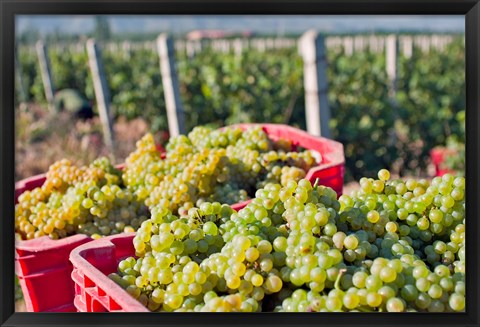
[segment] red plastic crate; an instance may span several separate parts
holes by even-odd
[[[27,311],[32,312],[54,312],[77,311],[73,305],[74,291],[74,285],[70,277],[72,269],[72,265],[67,259],[70,253],[74,248],[92,240],[88,236],[79,234],[59,240],[52,240],[47,236],[36,239],[25,241],[17,241],[15,255],[15,268],[24,296]]]
[[[238,127],[244,130],[254,126],[261,126],[263,130],[271,140],[276,141],[283,138],[292,142],[293,151],[300,147],[319,152],[322,157],[322,162],[317,166],[310,169],[307,173],[305,178],[309,180],[313,185],[318,178],[319,184],[330,187],[335,190],[338,196],[342,195],[343,188],[345,165],[345,161],[343,145],[336,141],[321,137],[314,136],[304,131],[287,125],[279,124],[236,124],[228,127]],[[252,200],[248,200],[243,202],[232,205],[232,208],[238,211],[246,206]]]
[[[46,236],[30,240],[17,240],[15,244],[15,271],[22,289],[23,294],[27,311],[32,312],[73,312],[77,310],[73,304],[74,294],[74,284],[71,278],[71,272],[73,268],[68,259],[71,251],[76,247],[92,240],[89,236],[78,234],[58,240],[53,240]],[[46,179],[46,174],[40,174],[17,182],[15,186],[15,204],[18,204],[18,197],[24,192],[42,186]],[[118,169],[123,169],[124,163],[116,166]]]
[[[132,240],[136,233],[123,234],[110,236],[79,246],[70,253],[70,260],[74,267],[71,276],[75,284],[75,294],[74,305],[79,312],[150,312],[141,303],[126,293],[124,289],[108,278],[108,274],[117,272],[118,263],[125,258],[136,255]]]
[[[71,263],[67,259],[72,249],[93,239],[85,235],[75,235],[59,240],[53,240],[46,236],[30,240],[17,240],[15,244],[15,270],[22,290],[27,311],[32,312],[73,312],[77,310],[73,304],[74,292],[74,285],[70,277],[72,269]],[[41,174],[23,180],[16,183],[15,192],[15,204],[18,203],[18,198],[23,192],[42,186],[46,179],[46,174]]]
[[[442,168],[446,156],[455,154],[454,152],[443,147],[439,147],[432,149],[430,152],[430,156],[435,167],[435,176],[440,176],[440,177],[448,173],[452,174],[456,174],[453,170],[447,169]]]

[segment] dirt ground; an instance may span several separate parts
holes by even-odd
[[[18,312],[27,312],[24,300],[18,300],[17,302],[16,300],[15,307],[15,311]]]
[[[66,158],[78,165],[87,165],[100,156],[108,156],[114,164],[123,163],[125,159],[135,148],[135,143],[148,132],[149,128],[147,123],[142,119],[136,119],[129,121],[122,119],[117,120],[114,125],[114,146],[113,151],[104,144],[102,134],[102,126],[98,116],[88,121],[74,120],[66,114],[49,115],[37,107],[33,106],[17,112],[16,120],[15,151],[15,175],[16,181],[32,176],[46,172],[51,164],[59,160]]]

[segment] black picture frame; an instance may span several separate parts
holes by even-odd
[[[114,1],[100,0],[69,1],[49,0],[4,0],[0,3],[1,15],[1,37],[0,41],[1,57],[1,82],[0,95],[2,107],[0,111],[0,183],[2,190],[0,198],[1,223],[0,295],[0,326],[81,326],[88,325],[119,326],[190,325],[195,326],[230,325],[287,326],[292,325],[381,326],[419,325],[426,326],[478,326],[480,321],[479,299],[480,289],[479,230],[480,152],[480,100],[480,3],[476,0],[368,0],[364,1],[344,0],[258,0],[238,1],[216,0],[205,1],[193,0],[153,0],[149,1],[119,0]],[[183,314],[179,313],[161,314],[118,313],[114,314],[52,313],[14,313],[14,162],[14,53],[15,15],[27,15],[31,14],[45,15],[94,14],[109,14],[113,15],[132,14],[138,15],[147,14],[294,14],[301,15],[329,14],[430,15],[465,15],[466,66],[466,210],[468,223],[466,260],[467,274],[466,313],[432,313],[370,314],[366,313],[346,314],[327,313],[311,314],[290,313],[254,314]]]

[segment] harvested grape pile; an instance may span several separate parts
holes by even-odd
[[[108,276],[151,311],[187,311],[294,312],[459,312],[465,309],[465,178],[448,175],[431,180],[390,180],[390,172],[381,169],[376,180],[364,177],[360,181],[361,189],[352,196],[342,195],[339,199],[332,189],[322,186],[312,186],[308,180],[289,181],[284,185],[269,183],[255,193],[253,201],[237,213],[227,205],[206,202],[174,215],[166,202],[161,201],[152,207],[150,219],[142,223],[133,241],[137,257],[129,257],[119,263],[118,272]]]
[[[304,177],[309,169],[321,161],[319,153],[308,150],[293,151],[291,142],[284,140],[271,141],[261,127],[252,127],[244,131],[238,128],[227,128],[216,130],[197,126],[189,135],[172,138],[168,144],[165,158],[158,152],[152,135],[148,134],[138,141],[136,150],[130,154],[122,171],[114,167],[107,158],[97,159],[88,166],[77,167],[65,159],[54,163],[48,171],[44,185],[20,195],[15,210],[15,223],[17,235],[22,239],[32,239],[47,235],[55,240],[79,233],[98,238],[105,235],[136,231],[142,222],[150,217],[149,209],[158,205],[164,206],[175,212],[184,213],[194,206],[206,201],[217,201],[230,204],[244,201],[254,196],[256,190],[270,182],[285,183],[289,180],[297,181]]]
[[[121,171],[112,166],[108,158],[101,158],[94,161],[88,166],[77,167],[65,159],[57,162],[52,165],[46,175],[46,180],[42,186],[25,192],[19,196],[15,211],[16,232],[24,239],[36,238],[47,235],[54,240],[78,233],[90,235],[96,238],[100,236],[134,231],[149,217],[148,208],[129,190],[122,184]]]
[[[189,209],[206,201],[212,202],[216,201],[227,204],[239,203],[254,197],[256,190],[269,183],[280,183],[284,186],[289,180],[298,181],[305,177],[308,170],[321,162],[320,153],[309,150],[292,151],[292,142],[285,140],[271,141],[261,127],[251,127],[244,131],[233,127],[216,130],[205,127],[196,127],[186,136],[180,136],[172,139],[166,147],[166,156],[163,161],[155,147],[152,135],[148,134],[138,142],[136,150],[126,160],[126,165],[123,176],[126,185],[151,208],[157,205],[168,207],[174,213],[185,214]]]

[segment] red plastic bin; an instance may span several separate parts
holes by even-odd
[[[32,312],[73,312],[77,311],[74,305],[74,284],[71,279],[72,265],[68,259],[71,251],[78,246],[94,240],[88,236],[79,234],[57,240],[53,240],[46,236],[30,240],[17,240],[15,246],[15,270],[23,293],[27,311]],[[46,174],[40,174],[17,182],[15,186],[15,204],[19,203],[17,198],[23,193],[43,185],[46,179]],[[165,150],[161,145],[157,145],[157,150],[161,153],[161,157],[165,158]],[[125,163],[114,166],[119,169],[124,169]]]
[[[53,240],[46,236],[30,240],[17,240],[15,244],[15,270],[23,293],[27,312],[76,312],[73,302],[74,298],[74,284],[71,278],[72,265],[68,259],[71,251],[76,247],[92,240],[89,236],[78,234],[58,240]],[[15,204],[19,203],[17,198],[24,192],[42,186],[46,179],[46,174],[40,174],[17,182],[15,186]],[[123,169],[124,164],[119,164],[116,168]]]
[[[117,272],[118,263],[125,258],[135,255],[135,250],[133,244],[134,233],[123,234],[110,236],[79,246],[70,253],[70,260],[73,265],[73,270],[71,274],[71,278],[75,284],[75,294],[74,305],[79,312],[150,312],[142,304],[128,294],[118,285],[107,277],[109,273]]]
[[[92,240],[89,236],[79,234],[59,240],[52,240],[47,236],[36,239],[25,241],[17,241],[15,255],[15,268],[24,296],[25,303],[27,311],[32,312],[74,312],[76,310],[73,304],[74,292],[74,285],[70,277],[72,269],[72,265],[67,259],[71,251],[78,246]]]
[[[73,305],[74,291],[74,285],[71,276],[72,266],[68,259],[70,252],[76,247],[92,240],[89,236],[79,234],[58,240],[53,240],[46,236],[30,240],[17,240],[15,244],[15,271],[19,281],[24,297],[26,310],[30,312],[75,312],[77,308]],[[17,182],[15,188],[15,204],[18,204],[18,197],[24,192],[42,186],[46,179],[46,174],[40,174]]]
[[[335,191],[339,197],[343,191],[344,174],[345,170],[345,161],[343,145],[339,142],[322,137],[314,136],[304,131],[287,125],[279,124],[236,124],[228,127],[238,127],[244,130],[254,126],[261,126],[263,130],[271,140],[276,141],[280,139],[285,139],[292,142],[293,151],[300,147],[319,152],[322,157],[321,163],[317,166],[310,169],[305,176],[313,185],[318,178],[319,184],[330,187]],[[243,202],[232,205],[232,208],[238,211],[246,206],[252,200],[248,200]]]
[[[440,176],[440,177],[448,173],[452,174],[456,174],[453,170],[447,169],[442,168],[446,158],[446,156],[455,155],[455,152],[446,148],[442,147],[438,147],[433,149],[430,151],[430,156],[435,167],[435,176]]]

